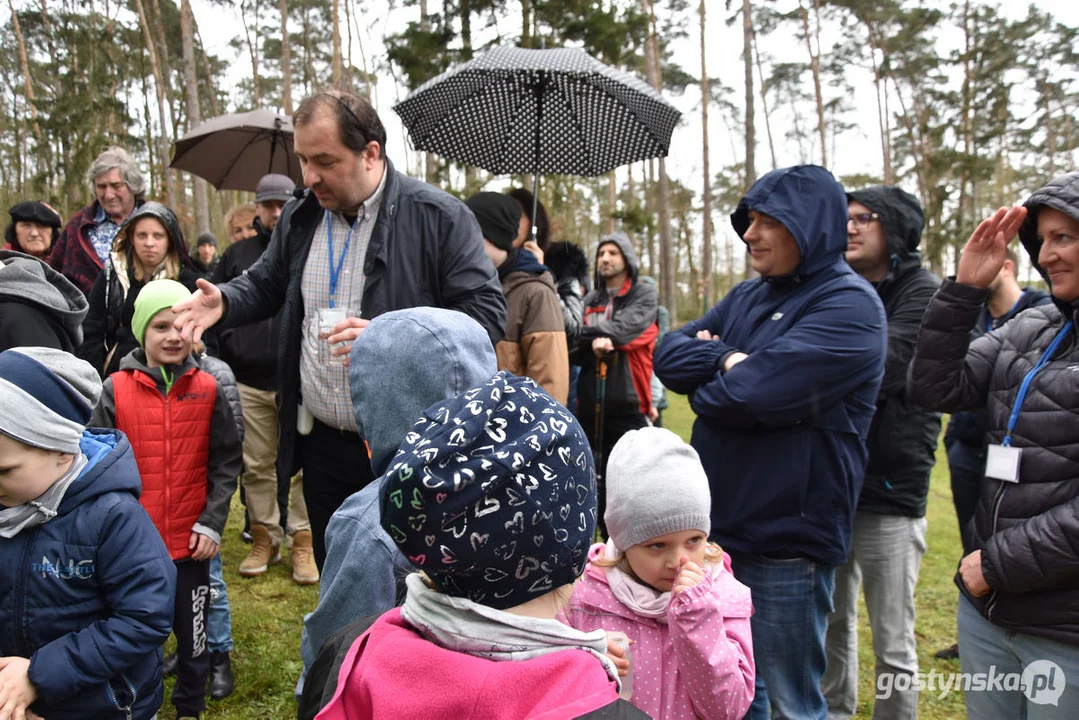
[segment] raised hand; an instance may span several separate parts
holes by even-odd
[[[1027,211],[1025,207],[999,208],[994,215],[981,222],[970,237],[961,254],[956,278],[957,282],[982,289],[987,288],[1000,271],[1006,259],[1006,249],[1026,217]]]
[[[181,331],[181,335],[184,340],[190,339],[194,342],[199,342],[204,332],[218,322],[224,314],[224,301],[221,291],[213,284],[201,278],[196,281],[197,290],[191,297],[175,304],[172,309],[177,316],[174,322],[174,326]]]

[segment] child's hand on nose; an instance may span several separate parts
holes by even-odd
[[[688,589],[694,587],[704,579],[704,574],[702,568],[698,565],[690,560],[687,555],[683,555],[680,559],[679,568],[672,590],[672,595],[676,596]]]

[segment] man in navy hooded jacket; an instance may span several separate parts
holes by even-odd
[[[736,577],[751,588],[754,602],[753,637],[757,669],[757,694],[748,717],[772,717],[827,718],[827,707],[818,685],[825,668],[824,640],[836,569],[849,555],[851,527],[867,459],[866,439],[874,412],[886,354],[886,313],[875,290],[846,264],[848,207],[846,193],[827,170],[814,166],[800,166],[770,172],[753,185],[731,217],[732,225],[748,246],[753,267],[762,276],[740,284],[702,318],[668,334],[655,354],[655,369],[662,382],[673,391],[688,394],[697,417],[691,438],[710,479],[712,498],[712,538],[731,554]]]

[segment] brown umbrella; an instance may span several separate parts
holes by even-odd
[[[288,118],[268,110],[255,110],[249,112],[224,115],[205,121],[175,143],[170,167],[190,172],[205,179],[221,191],[226,189],[254,191],[259,178],[269,173],[277,173],[289,176],[298,183],[303,179],[293,148],[293,126]]]

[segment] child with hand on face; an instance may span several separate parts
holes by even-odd
[[[150,519],[139,503],[140,480],[131,446],[122,432],[86,428],[102,387],[96,370],[88,363],[56,348],[18,347],[0,353],[0,579],[0,718],[64,720],[87,718],[147,720],[157,712],[163,698],[161,646],[170,632],[173,615],[175,569]]]
[[[177,573],[174,630],[177,640],[177,680],[171,697],[179,718],[198,718],[205,705],[206,685],[210,664],[206,633],[207,613],[210,602],[210,560],[216,555],[242,464],[242,444],[225,393],[212,374],[201,369],[191,345],[174,326],[173,304],[192,295],[184,285],[163,278],[146,283],[135,302],[131,330],[140,346],[122,359],[119,370],[106,380],[94,417],[95,424],[124,430],[131,442],[144,486],[141,500],[165,542]]]
[[[711,502],[708,481],[695,450],[670,431],[651,427],[626,433],[611,451],[608,467],[605,520],[611,539],[590,548],[590,563],[560,618],[575,629],[623,632],[630,640],[631,664],[621,649],[610,648],[622,674],[632,673],[632,694],[630,702],[657,720],[694,717],[705,719],[742,718],[753,700],[755,672],[750,621],[752,610],[750,591],[732,576],[729,556],[709,540]]]

